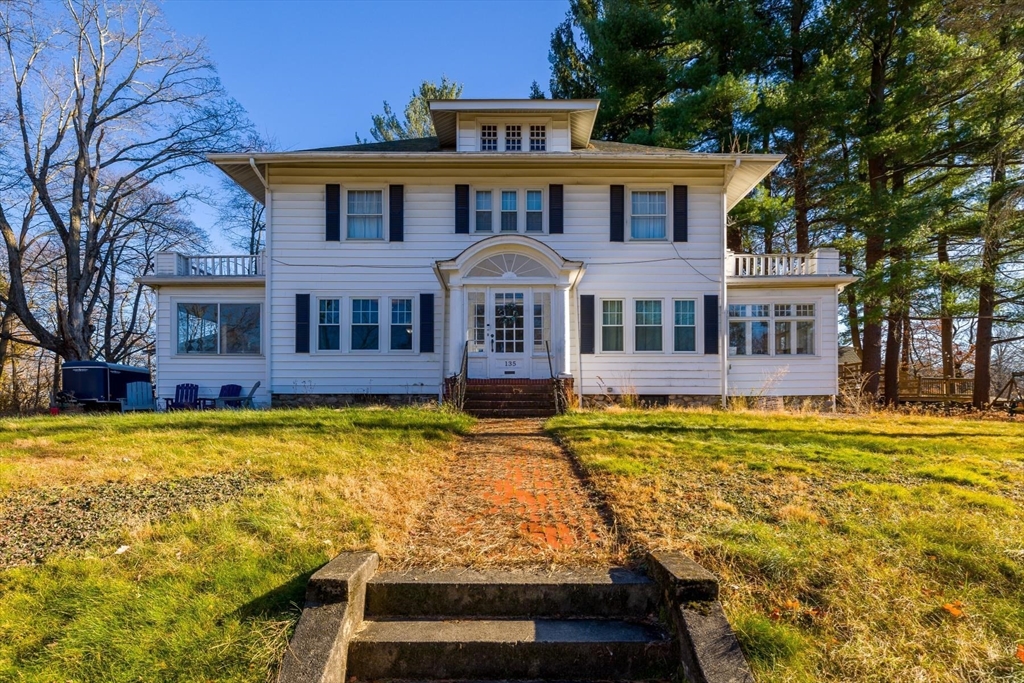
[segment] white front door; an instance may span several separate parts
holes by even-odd
[[[488,315],[489,337],[486,350],[488,357],[488,374],[490,378],[529,378],[531,371],[532,335],[530,316],[526,316],[528,291],[505,289],[490,289],[488,293]]]

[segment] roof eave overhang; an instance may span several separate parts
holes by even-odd
[[[157,289],[162,286],[205,287],[242,287],[265,286],[265,276],[175,276],[148,276],[136,278],[136,283]]]
[[[458,99],[454,100],[432,100],[428,101],[432,122],[441,147],[454,149],[457,145],[458,127],[458,117],[460,113],[486,116],[490,114],[508,113],[523,114],[567,114],[571,121],[571,144],[574,149],[584,148],[589,144],[600,103],[600,99],[569,100],[487,100]]]
[[[805,275],[783,276],[727,277],[727,286],[732,289],[786,288],[827,287],[837,287],[844,288],[848,285],[856,282],[859,278],[853,276],[834,274],[828,275]]]

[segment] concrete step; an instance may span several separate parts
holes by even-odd
[[[360,680],[391,679],[429,679],[640,680],[669,678],[675,669],[672,642],[660,627],[624,621],[579,619],[575,620],[521,620],[367,621],[349,643],[347,676]]]
[[[492,391],[468,391],[464,394],[467,399],[474,398],[478,398],[494,400],[507,399],[553,399],[553,393],[550,389],[542,391],[520,392]]]
[[[543,399],[515,399],[511,400],[497,399],[467,399],[464,404],[472,408],[487,409],[510,408],[529,408],[533,407],[548,408],[554,406],[554,402],[551,398]]]
[[[366,618],[390,617],[419,618],[425,617],[612,618],[643,619],[657,612],[660,597],[657,585],[647,577],[624,568],[611,568],[545,573],[533,572],[456,570],[432,571],[383,572],[376,575],[367,583]]]

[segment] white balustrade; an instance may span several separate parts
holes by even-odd
[[[811,256],[807,254],[736,254],[731,256],[732,266],[729,276],[740,277],[787,276],[813,274],[812,261]]]
[[[259,276],[264,274],[262,253],[254,255],[192,255],[183,257],[183,272],[179,272],[179,275],[192,276],[205,276],[220,277]]]

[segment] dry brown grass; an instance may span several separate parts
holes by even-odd
[[[863,416],[834,416],[755,411],[727,412],[665,410],[581,413],[554,419],[548,428],[568,444],[610,502],[620,527],[637,551],[647,547],[679,549],[690,554],[722,578],[724,605],[760,681],[920,681],[1024,681],[1024,664],[1015,655],[1024,633],[1024,424],[1003,419],[964,420],[886,413]]]

